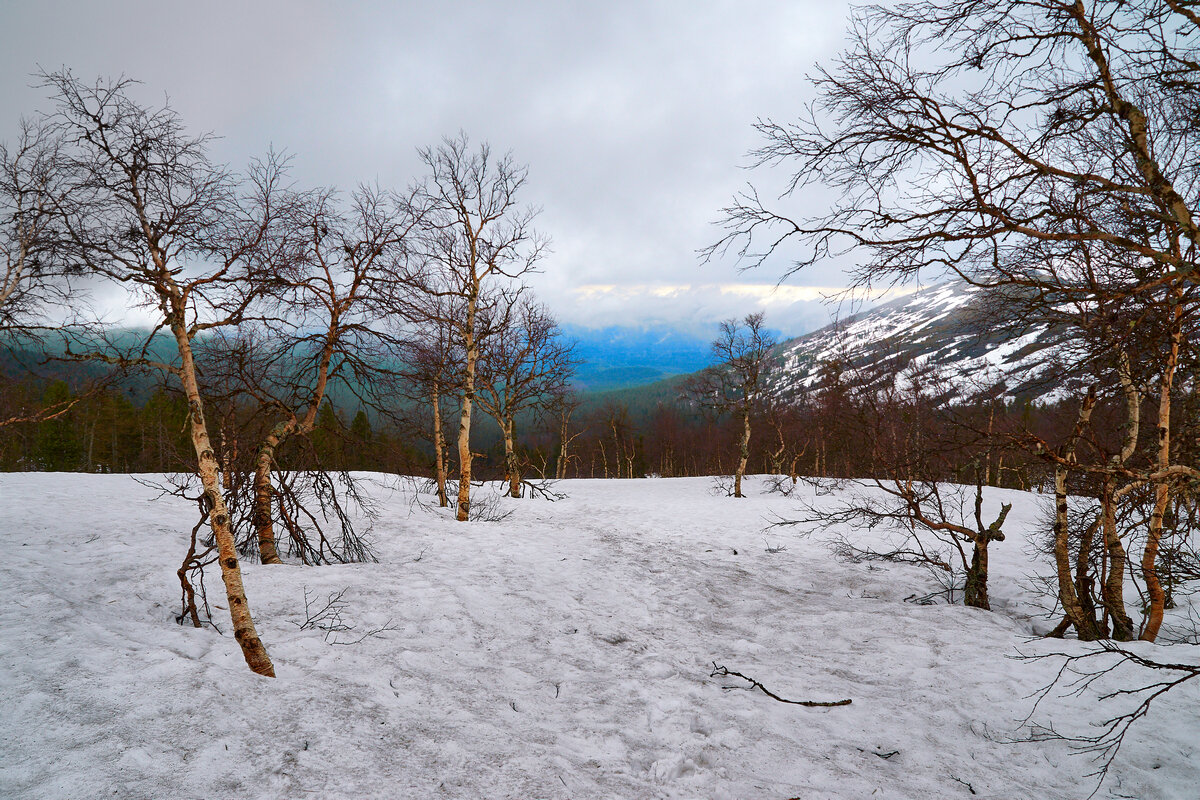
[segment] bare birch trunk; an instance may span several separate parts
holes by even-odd
[[[171,326],[181,358],[179,376],[188,402],[191,437],[198,461],[198,473],[209,504],[209,523],[218,547],[220,569],[228,600],[230,616],[235,638],[250,669],[258,674],[274,677],[274,668],[265,647],[258,636],[250,611],[243,583],[228,511],[221,488],[218,465],[207,430],[190,342],[186,331],[181,322],[173,322]]]
[[[219,428],[219,433],[223,458],[221,466],[222,480],[223,487],[226,492],[230,492],[233,488],[232,473],[232,466],[236,458],[236,453],[232,454],[230,453],[226,430],[226,424],[223,420]]]
[[[272,482],[272,471],[278,446],[288,437],[294,428],[294,420],[277,424],[270,432],[258,450],[255,462],[254,489],[254,507],[252,522],[256,531],[261,563],[266,564],[278,564],[282,563],[277,551],[273,526],[273,516],[272,509],[274,494]]]
[[[561,420],[560,435],[560,444],[558,458],[558,462],[556,466],[556,479],[565,479],[566,475],[568,453],[567,446],[568,423],[565,417]]]
[[[447,474],[445,458],[445,447],[442,418],[440,404],[440,385],[435,381],[431,389],[431,398],[433,417],[433,439],[435,454],[435,477],[440,508],[444,508],[449,506],[446,489]]]
[[[739,446],[739,458],[734,477],[734,497],[740,498],[744,497],[742,490],[742,482],[748,462],[751,431],[749,401],[742,412],[743,424],[742,434]]]
[[[988,547],[989,541],[985,538],[976,539],[974,544],[971,563],[966,573],[964,592],[964,604],[969,607],[990,610],[987,582],[988,578]]]
[[[1012,506],[1006,503],[1001,505],[1001,510],[996,519],[985,529],[982,525],[982,506],[983,500],[982,485],[977,485],[976,504],[976,517],[979,529],[972,535],[973,545],[972,559],[967,571],[964,589],[964,605],[990,611],[990,602],[988,588],[989,567],[988,560],[988,548],[991,541],[1005,541],[1003,526]]]
[[[1101,489],[1101,525],[1108,565],[1107,574],[1101,588],[1103,600],[1111,622],[1111,637],[1118,641],[1130,641],[1135,638],[1132,622],[1126,610],[1123,598],[1123,589],[1127,558],[1126,552],[1118,532],[1116,522],[1116,504],[1113,496],[1112,479],[1108,478]]]
[[[502,427],[505,451],[505,470],[509,485],[509,496],[518,499],[521,495],[521,477],[519,473],[515,452],[514,421],[510,418],[505,420]]]
[[[472,454],[470,444],[470,438],[475,388],[476,366],[478,355],[478,344],[475,337],[476,300],[473,295],[468,302],[466,323],[464,337],[465,355],[463,395],[457,443],[460,471],[456,519],[461,522],[469,520],[470,502],[470,490],[472,475]]]
[[[1081,537],[1076,559],[1075,582],[1075,589],[1084,620],[1093,620],[1092,624],[1097,639],[1108,637],[1107,631],[1096,622],[1096,607],[1093,599],[1094,579],[1091,573],[1091,555],[1097,532],[1100,526],[1100,520],[1096,520],[1085,529]]]
[[[1140,639],[1146,641],[1155,641],[1162,624],[1166,601],[1166,596],[1157,570],[1157,559],[1163,533],[1165,512],[1170,498],[1170,485],[1164,476],[1155,484],[1155,499],[1141,565],[1148,596],[1150,602]],[[1161,473],[1170,467],[1171,425],[1170,421],[1171,401],[1174,374],[1178,363],[1182,334],[1183,305],[1178,300],[1179,289],[1174,289],[1171,296],[1174,301],[1170,349],[1160,385],[1157,424],[1157,440],[1156,467]]]
[[[1059,462],[1055,471],[1055,491],[1054,552],[1059,588],[1059,598],[1067,618],[1076,629],[1080,640],[1093,641],[1099,638],[1094,615],[1087,617],[1075,589],[1069,546],[1069,513],[1066,486],[1068,466]],[[1062,449],[1060,456],[1069,463],[1075,462],[1075,450],[1078,440],[1087,426],[1096,401],[1095,388],[1089,390],[1081,406],[1074,430]]]

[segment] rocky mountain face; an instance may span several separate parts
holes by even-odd
[[[1022,397],[1051,402],[1062,396],[1061,349],[1065,344],[1062,331],[1042,322],[1011,319],[994,306],[995,300],[965,284],[949,283],[927,288],[780,345],[770,379],[772,393],[785,399],[797,398],[834,375],[877,383],[891,379],[903,388],[918,380],[944,394],[961,397],[978,390],[990,390],[1006,398]]]

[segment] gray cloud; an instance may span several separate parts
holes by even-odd
[[[780,262],[749,275],[738,275],[730,259],[702,265],[694,252],[718,235],[710,222],[749,175],[739,168],[756,139],[751,126],[757,117],[792,118],[810,96],[804,74],[838,48],[849,9],[844,2],[636,3],[437,3],[207,2],[203,4],[82,1],[3,5],[0,43],[0,138],[12,135],[18,116],[46,105],[42,92],[29,86],[34,69],[69,66],[81,77],[124,74],[142,81],[148,102],[167,95],[193,128],[217,132],[216,155],[237,165],[272,144],[295,154],[295,173],[300,182],[348,186],[364,181],[403,186],[421,171],[414,150],[461,129],[531,165],[526,200],[544,208],[539,224],[555,243],[535,284],[547,303],[569,322],[603,325],[603,308],[613,322],[648,318],[669,323],[702,323],[760,308],[752,296],[720,296],[721,302],[698,302],[694,294],[627,296],[608,305],[580,303],[579,288],[588,285],[772,283],[787,266]],[[800,285],[837,286],[845,282],[836,263],[791,280]]]

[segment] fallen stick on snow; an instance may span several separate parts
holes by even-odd
[[[808,707],[828,707],[845,706],[851,704],[851,699],[825,702],[804,700],[803,701],[789,700],[781,697],[767,689],[763,684],[739,672],[729,670],[725,667],[717,665],[714,660],[713,665],[714,669],[709,677],[728,676],[738,677],[750,683],[753,688],[758,688],[766,695],[780,702]],[[728,689],[737,687],[724,687]]]

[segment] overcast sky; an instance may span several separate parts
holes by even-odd
[[[553,239],[553,249],[535,283],[539,293],[564,322],[585,326],[655,324],[691,327],[765,308],[770,325],[793,335],[829,321],[819,297],[846,282],[836,264],[814,268],[772,291],[787,265],[782,260],[754,272],[739,273],[731,259],[702,265],[695,252],[719,236],[713,223],[721,208],[748,179],[746,152],[757,143],[752,126],[757,118],[792,119],[811,96],[805,75],[835,54],[842,41],[850,5],[840,0],[708,3],[606,2],[602,3],[300,2],[72,2],[0,0],[0,138],[12,138],[19,116],[47,106],[43,91],[31,86],[35,69],[68,66],[82,79],[123,74],[143,82],[148,102],[168,97],[190,127],[219,134],[216,156],[236,166],[273,145],[294,154],[294,174],[300,183],[350,187],[362,181],[402,187],[421,173],[414,151],[461,130],[530,165],[525,200],[544,209],[537,226]],[[811,192],[787,207],[794,209],[826,200]]]

